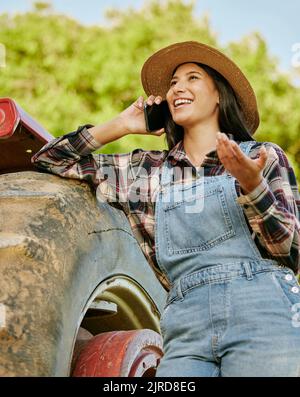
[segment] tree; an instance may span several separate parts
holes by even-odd
[[[140,10],[129,9],[124,11],[110,8],[106,14],[107,25],[87,27],[64,15],[58,14],[46,2],[36,2],[32,12],[11,16],[7,14],[0,15],[0,41],[7,48],[6,67],[0,70],[1,95],[15,98],[24,108],[44,125],[51,133],[57,136],[72,130],[85,123],[101,123],[113,117],[144,93],[140,81],[140,72],[145,59],[158,49],[178,41],[195,40],[215,46],[230,56],[243,70],[252,84],[257,95],[261,118],[260,128],[255,136],[257,140],[273,141],[284,148],[300,179],[300,142],[299,138],[300,124],[299,110],[300,100],[300,89],[292,85],[292,77],[279,72],[277,59],[270,56],[266,43],[258,32],[254,32],[225,47],[219,45],[217,36],[213,31],[207,16],[195,17],[195,0],[188,3],[181,0],[147,0]],[[102,152],[128,152],[137,147],[148,149],[162,149],[167,147],[163,138],[131,135],[103,147]]]

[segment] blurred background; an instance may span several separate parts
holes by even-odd
[[[298,20],[300,13],[300,4],[294,0],[253,0],[249,3],[238,0],[202,0],[196,1],[164,0],[57,0],[47,1],[15,0],[6,1],[0,0],[0,75],[1,97],[11,97],[55,137],[74,130],[85,123],[98,124],[109,120],[127,107],[141,95],[145,96],[140,79],[141,68],[146,58],[162,47],[178,41],[195,40],[215,46],[232,58],[242,69],[255,89],[260,110],[261,124],[255,137],[258,141],[273,141],[285,150],[300,180],[300,25]],[[105,146],[100,152],[128,152],[138,147],[157,150],[167,148],[164,137],[130,135]]]

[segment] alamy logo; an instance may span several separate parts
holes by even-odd
[[[204,189],[204,169],[202,168],[198,171],[198,175],[196,179],[193,175],[193,171],[192,167],[173,167],[170,172],[170,179],[168,183],[161,185],[161,171],[159,167],[151,167],[151,169],[140,167],[130,169],[119,167],[117,171],[115,167],[109,165],[101,167],[101,173],[100,178],[102,181],[97,188],[96,193],[98,202],[116,202],[123,203],[130,202],[132,206],[135,203],[137,208],[139,203],[156,202],[160,190],[162,193],[162,201],[164,205],[168,204],[170,209],[184,203],[184,211],[187,213],[199,213],[203,211],[204,207],[205,194]]]

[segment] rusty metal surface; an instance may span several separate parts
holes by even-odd
[[[73,374],[74,377],[140,377],[148,375],[151,370],[152,377],[163,354],[162,349],[162,339],[159,334],[151,330],[143,329],[145,330],[125,331],[119,331],[104,333],[96,336],[88,341],[78,357]]]
[[[88,185],[77,181],[64,179],[53,175],[35,172],[23,172],[0,175],[0,370],[0,376],[68,376],[69,372],[74,342],[79,325],[78,320],[97,287],[107,279],[120,275],[136,281],[145,291],[153,306],[152,319],[139,320],[140,327],[148,327],[147,324],[155,324],[165,301],[165,294],[139,248],[124,214],[121,211],[102,203],[100,210],[95,198]],[[122,330],[122,323],[113,326]],[[139,300],[133,299],[131,304],[136,305]],[[141,311],[140,318],[144,317]]]

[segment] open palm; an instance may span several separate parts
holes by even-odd
[[[263,171],[268,159],[268,155],[265,147],[263,145],[260,149],[259,156],[257,159],[252,159],[244,154],[236,142],[231,140],[223,133],[217,133],[217,150],[218,156],[227,171],[238,180],[243,190],[246,194],[253,190],[259,185],[263,178]]]

